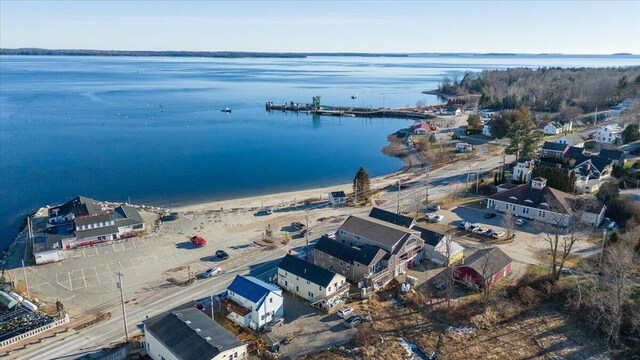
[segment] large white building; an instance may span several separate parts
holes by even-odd
[[[546,179],[538,177],[532,179],[531,184],[523,184],[490,196],[487,200],[487,208],[492,208],[501,212],[510,212],[517,216],[561,226],[566,226],[570,224],[575,213],[580,211],[581,215],[580,221],[595,226],[599,226],[603,219],[606,208],[603,204],[596,200],[588,200],[579,198],[575,196],[546,186]]]
[[[622,127],[616,124],[608,125],[599,126],[594,139],[598,142],[612,144],[617,144],[621,140],[621,136],[623,131]]]
[[[258,330],[275,318],[282,317],[284,312],[282,289],[250,276],[237,275],[226,291],[221,297],[220,304],[221,309],[227,318],[240,326]]]
[[[325,269],[292,255],[286,255],[282,260],[278,266],[277,275],[277,282],[280,287],[296,295],[313,303],[314,302],[336,296],[348,291],[349,284],[344,276]]]
[[[571,134],[563,136],[556,140],[556,143],[570,145],[568,146],[583,148],[585,144],[585,139],[580,136],[581,135],[575,134]]]
[[[248,359],[247,345],[236,339],[234,335],[196,308],[190,307],[183,309],[161,314],[143,321],[145,338],[144,345],[148,355],[154,360],[243,360]]]

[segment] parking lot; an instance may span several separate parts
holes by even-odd
[[[296,335],[295,339],[289,344],[281,347],[280,352],[284,357],[296,358],[305,354],[311,353],[323,350],[330,346],[339,346],[348,342],[357,331],[357,329],[348,329],[342,324],[344,320],[333,314],[325,314],[310,307],[308,302],[295,298],[286,292],[284,295],[284,317],[285,321],[283,325],[277,328],[267,336],[274,341],[279,341],[285,338]]]
[[[438,210],[437,214],[443,215],[444,219],[441,224],[427,224],[426,227],[432,227],[436,230],[443,231],[451,231],[459,242],[466,248],[480,248],[488,246],[497,246],[506,253],[514,260],[511,277],[516,278],[523,274],[528,264],[534,264],[543,265],[541,261],[541,254],[548,251],[549,245],[538,222],[534,221],[527,221],[524,225],[515,227],[516,238],[512,241],[502,241],[494,244],[495,239],[476,234],[472,234],[467,231],[458,229],[458,225],[462,222],[477,223],[481,224],[483,228],[490,228],[499,231],[508,232],[502,225],[502,214],[489,209],[483,209],[465,206],[460,206],[445,210]],[[599,249],[599,245],[586,241],[580,241],[574,245],[574,253],[578,253],[582,256],[590,255]],[[488,219],[483,216],[491,211],[498,216]]]

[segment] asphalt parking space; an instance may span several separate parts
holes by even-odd
[[[284,295],[284,324],[268,334],[270,338],[277,341],[284,339],[286,337],[296,336],[294,340],[288,345],[281,347],[281,354],[286,357],[295,358],[308,353],[316,352],[331,346],[337,346],[348,342],[358,329],[349,329],[343,326],[343,320],[334,314],[330,315],[319,312],[309,306],[309,302],[298,300],[286,292]]]

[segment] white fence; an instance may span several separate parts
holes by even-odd
[[[68,314],[65,314],[65,317],[61,319],[48,324],[38,328],[32,330],[18,335],[12,338],[0,342],[0,348],[4,347],[40,334],[41,334],[59,326],[69,323],[70,321]]]

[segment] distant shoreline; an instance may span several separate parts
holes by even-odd
[[[103,50],[81,49],[55,49],[33,48],[0,48],[0,55],[29,56],[85,56],[122,57],[193,57],[216,58],[303,58],[319,56],[334,57],[382,57],[403,58],[415,56],[428,56],[471,57],[477,56],[494,57],[512,57],[525,56],[556,57],[635,57],[640,55],[623,52],[611,54],[578,54],[544,53],[462,53],[455,52],[447,53],[430,52],[410,53],[378,53],[356,52],[266,52],[244,51],[185,51],[177,50],[173,51],[135,50]]]
[[[115,57],[194,57],[217,58],[306,58],[310,56],[344,56],[367,57],[408,57],[408,54],[364,53],[300,53],[278,52],[250,52],[228,51],[140,51],[118,50],[97,50],[75,49],[51,49],[29,48],[10,49],[2,48],[0,51],[0,55],[27,56],[92,56]]]

